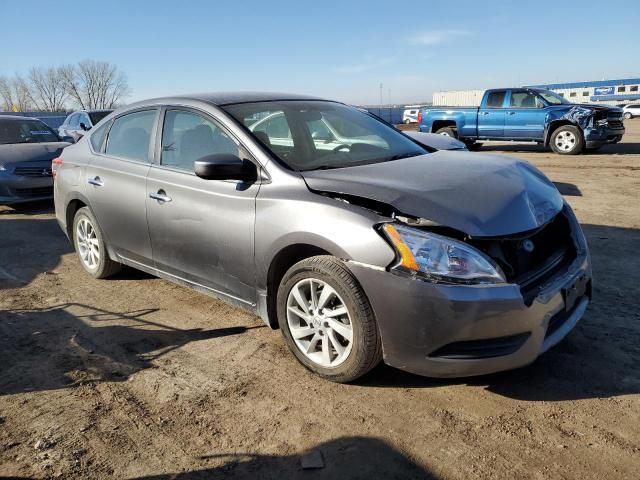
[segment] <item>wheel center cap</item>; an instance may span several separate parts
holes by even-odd
[[[314,327],[319,328],[322,324],[322,319],[318,316],[314,316],[312,320]]]

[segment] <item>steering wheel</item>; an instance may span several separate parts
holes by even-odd
[[[346,149],[350,150],[351,148],[351,146],[347,144],[341,144],[337,146],[333,149],[334,154],[335,153],[337,153],[341,150]]]

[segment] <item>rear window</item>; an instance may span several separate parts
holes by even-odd
[[[497,92],[492,92],[488,94],[486,106],[490,108],[499,108],[503,106],[505,96],[506,92],[504,91],[495,91]]]
[[[110,109],[109,111],[89,112],[89,116],[91,120],[92,125],[96,125],[98,122],[111,113]]]
[[[115,119],[109,132],[105,154],[127,159],[145,162],[149,162],[149,145],[151,136],[151,132],[155,121],[156,114],[156,110],[147,110],[124,115]]]

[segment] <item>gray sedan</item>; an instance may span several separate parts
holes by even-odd
[[[137,103],[114,112],[54,163],[56,219],[74,244],[82,267],[94,278],[107,278],[125,264],[222,299],[258,314],[270,328],[280,328],[289,347],[300,363],[320,376],[338,382],[354,381],[383,360],[388,364],[415,373],[438,377],[476,375],[523,366],[560,341],[583,316],[591,297],[591,268],[585,238],[573,213],[551,182],[529,163],[505,157],[435,149],[408,136],[372,116],[341,103],[286,94],[243,94],[227,93],[156,99]]]
[[[53,195],[53,184],[51,164],[53,159],[59,156],[63,149],[70,144],[63,142],[51,128],[41,121],[33,118],[17,116],[0,116],[0,204],[13,204],[37,200],[50,199]]]

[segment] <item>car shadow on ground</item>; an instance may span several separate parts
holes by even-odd
[[[640,230],[594,225],[582,225],[591,249],[594,274],[594,299],[585,316],[573,331],[559,344],[538,358],[533,364],[513,371],[462,379],[434,379],[417,376],[381,364],[357,384],[362,386],[416,388],[426,388],[457,384],[483,386],[489,391],[515,399],[533,401],[556,401],[608,397],[640,393],[640,317],[636,302],[640,295],[639,269],[640,263],[634,253],[640,242]]]
[[[301,455],[281,455],[232,454],[226,455],[222,454],[200,457],[201,460],[221,461],[225,463],[216,467],[193,471],[152,475],[138,478],[138,480],[162,480],[177,479],[181,480],[226,478],[247,479],[293,479],[302,478],[325,479],[349,479],[353,478],[364,479],[409,479],[436,480],[437,477],[382,439],[366,437],[344,437],[322,443]],[[309,466],[311,461],[319,461],[317,469],[303,469],[302,465]]]
[[[55,219],[47,218],[9,218],[0,220],[0,263],[0,290],[10,288],[22,287],[28,284],[37,276],[42,273],[51,272],[59,263],[62,256],[73,251],[73,247],[64,235]],[[46,245],[46,248],[34,248],[35,245]]]
[[[207,330],[197,329],[179,329],[156,323],[147,318],[158,310],[154,309],[126,312],[111,312],[80,304],[64,304],[47,308],[0,311],[0,364],[2,368],[0,379],[0,396],[12,394],[70,388],[86,383],[126,380],[130,375],[150,367],[156,359],[188,343],[244,333],[250,329],[263,327],[262,325],[249,327],[240,326]]]

